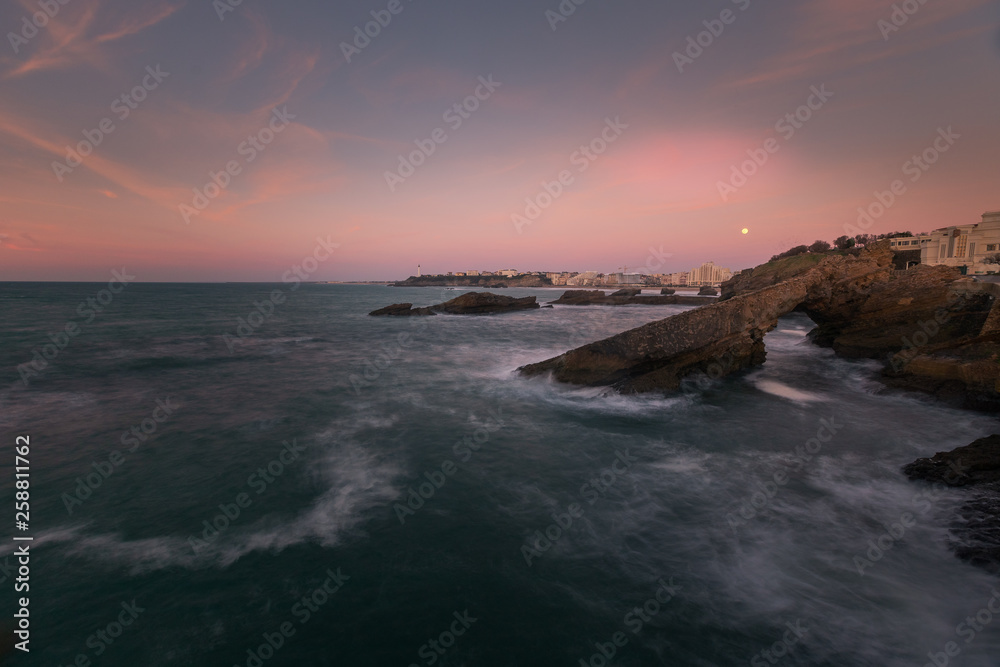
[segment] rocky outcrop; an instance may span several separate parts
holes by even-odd
[[[548,360],[518,369],[526,377],[550,373],[557,381],[590,386],[609,386],[624,392],[641,392],[678,389],[684,376],[700,371],[704,372],[724,358],[723,375],[764,363],[765,357],[764,334],[776,326],[779,317],[789,312],[809,297],[809,291],[826,277],[818,271],[811,275],[803,276],[723,302],[712,299],[712,304],[667,318],[570,351]]]
[[[939,452],[930,458],[921,458],[903,467],[903,472],[911,479],[957,486],[967,486],[1000,482],[1000,435],[991,435],[977,440],[970,444],[947,452]]]
[[[748,293],[774,285],[816,267],[827,255],[813,253],[812,252],[772,261],[754,268],[743,271],[721,285],[721,291],[720,300],[726,300],[738,295]]]
[[[700,288],[698,294],[701,296],[718,296],[719,292],[716,288],[709,286],[704,286]]]
[[[1000,298],[1000,286],[990,283],[979,283],[963,277],[950,284],[945,302],[930,317],[926,314],[915,322],[905,343],[891,358],[881,379],[890,386],[929,393],[954,406],[993,411],[1000,410]]]
[[[830,256],[813,268],[769,287],[741,294],[725,301],[704,297],[713,303],[578,348],[548,360],[522,367],[519,371],[528,377],[549,373],[558,381],[591,386],[607,385],[626,392],[639,392],[677,389],[685,376],[717,366],[716,377],[761,364],[765,361],[764,335],[776,325],[778,318],[807,302],[819,302],[831,285],[850,284],[864,285],[880,276],[884,278],[891,274],[891,253],[868,252],[859,257]]]
[[[953,549],[959,557],[995,572],[1000,572],[1000,435],[991,435],[949,452],[939,452],[932,457],[919,459],[903,467],[903,472],[912,479],[943,485],[970,487],[969,497],[958,510],[951,527]]]
[[[589,306],[594,305],[702,305],[715,301],[714,298],[695,296],[658,295],[642,295],[640,290],[620,290],[608,296],[602,290],[569,290],[551,303],[558,305]]]
[[[442,304],[421,308],[413,308],[411,303],[395,304],[370,312],[370,316],[432,316],[440,313],[470,315],[494,314],[522,310],[539,309],[535,296],[516,298],[484,292],[470,292]]]
[[[398,304],[393,304],[369,313],[370,316],[403,316],[426,315],[435,315],[434,311],[429,313],[430,309],[413,309],[411,303],[402,303]]]
[[[831,347],[841,356],[852,358],[870,358],[883,359],[909,345],[924,346],[931,342],[955,341],[978,335],[992,307],[992,296],[973,285],[972,289],[958,287],[961,276],[957,269],[943,266],[917,266],[901,275],[881,276],[870,284],[834,285],[801,307],[818,326],[811,335],[818,344]]]
[[[675,294],[675,290],[671,288],[662,288],[660,293],[662,294],[660,295],[671,295]]]
[[[616,297],[630,297],[639,295],[643,291],[640,289],[625,288],[617,290],[609,296]]]
[[[887,363],[881,379],[890,386],[930,393],[959,406],[1000,411],[1000,285],[974,281],[947,267],[918,266],[904,272],[894,271],[894,255],[885,241],[852,253],[805,254],[777,260],[744,273],[724,285],[724,298],[686,297],[711,302],[707,306],[629,331],[521,369],[527,376],[550,372],[557,380],[588,385],[608,385],[628,391],[672,390],[684,376],[716,365],[714,378],[764,362],[763,336],[781,316],[793,310],[803,311],[818,325],[809,335],[815,343],[832,348],[841,357],[876,359]],[[594,292],[575,295],[567,292],[557,303],[589,304],[654,299],[680,303],[685,297],[609,297]],[[727,363],[720,365],[715,361],[723,352]]]

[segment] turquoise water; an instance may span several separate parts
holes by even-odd
[[[789,316],[767,338],[768,362],[759,370],[669,396],[627,397],[514,377],[515,367],[685,309],[681,307],[563,307],[489,317],[369,318],[366,312],[401,300],[426,305],[454,297],[455,290],[319,285],[130,285],[92,316],[85,300],[101,294],[98,284],[2,284],[0,290],[3,388],[0,392],[0,435],[6,444],[1,494],[13,500],[13,438],[31,436],[31,653],[16,655],[9,665],[71,665],[82,656],[96,665],[485,665],[923,665],[953,640],[961,651],[950,664],[1000,665],[1000,623],[961,633],[960,623],[986,606],[998,581],[953,557],[946,528],[962,495],[908,483],[898,469],[914,458],[965,444],[996,430],[995,419],[880,390],[873,377],[877,364],[841,360],[807,342],[808,319]],[[43,370],[17,371],[69,321],[80,327]],[[14,612],[13,580],[1,573],[5,619]],[[276,289],[284,299],[237,328]],[[555,298],[557,290],[504,290],[505,295]],[[887,550],[872,552],[869,542],[891,529]],[[0,563],[13,563],[11,541],[0,550]]]

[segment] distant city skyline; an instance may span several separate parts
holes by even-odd
[[[409,277],[486,277],[511,278],[527,275],[535,275],[544,276],[556,285],[584,286],[588,285],[609,284],[637,285],[642,283],[669,285],[717,285],[731,277],[741,270],[734,271],[709,261],[686,271],[664,271],[642,270],[638,272],[629,272],[624,265],[619,271],[608,272],[591,270],[577,271],[550,271],[542,269],[468,269],[464,271],[424,272],[420,264],[416,273]]]

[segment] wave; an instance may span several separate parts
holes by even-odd
[[[88,534],[89,524],[68,525],[39,533],[34,542],[35,547],[60,547],[70,556],[92,559],[124,567],[133,575],[173,567],[196,569],[211,567],[226,568],[245,556],[258,551],[277,553],[299,544],[312,543],[328,548],[337,545],[378,507],[382,507],[399,494],[393,481],[402,474],[401,468],[351,438],[368,429],[384,428],[393,424],[395,419],[368,416],[357,419],[338,420],[314,437],[316,443],[327,448],[325,456],[309,462],[315,482],[325,489],[308,507],[291,516],[286,513],[271,513],[243,527],[237,524],[226,527],[208,541],[191,543],[191,537],[201,538],[201,529],[189,536],[171,535],[129,539],[118,533]],[[14,551],[12,547],[7,547],[0,555]]]

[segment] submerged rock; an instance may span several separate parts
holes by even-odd
[[[402,316],[425,315],[433,315],[436,313],[430,312],[420,312],[428,309],[413,309],[411,303],[401,303],[399,304],[393,304],[369,313],[370,316]]]
[[[921,458],[903,467],[903,471],[910,479],[955,486],[973,487],[969,490],[970,497],[959,508],[951,526],[951,547],[960,558],[994,572],[1000,572],[1000,435],[992,435],[977,440],[969,445],[947,452],[940,452],[929,458]]]
[[[431,316],[440,313],[473,315],[502,313],[521,310],[540,309],[535,296],[517,298],[494,294],[487,292],[469,292],[444,303],[422,308],[413,308],[411,303],[396,304],[370,312],[370,316]]]

